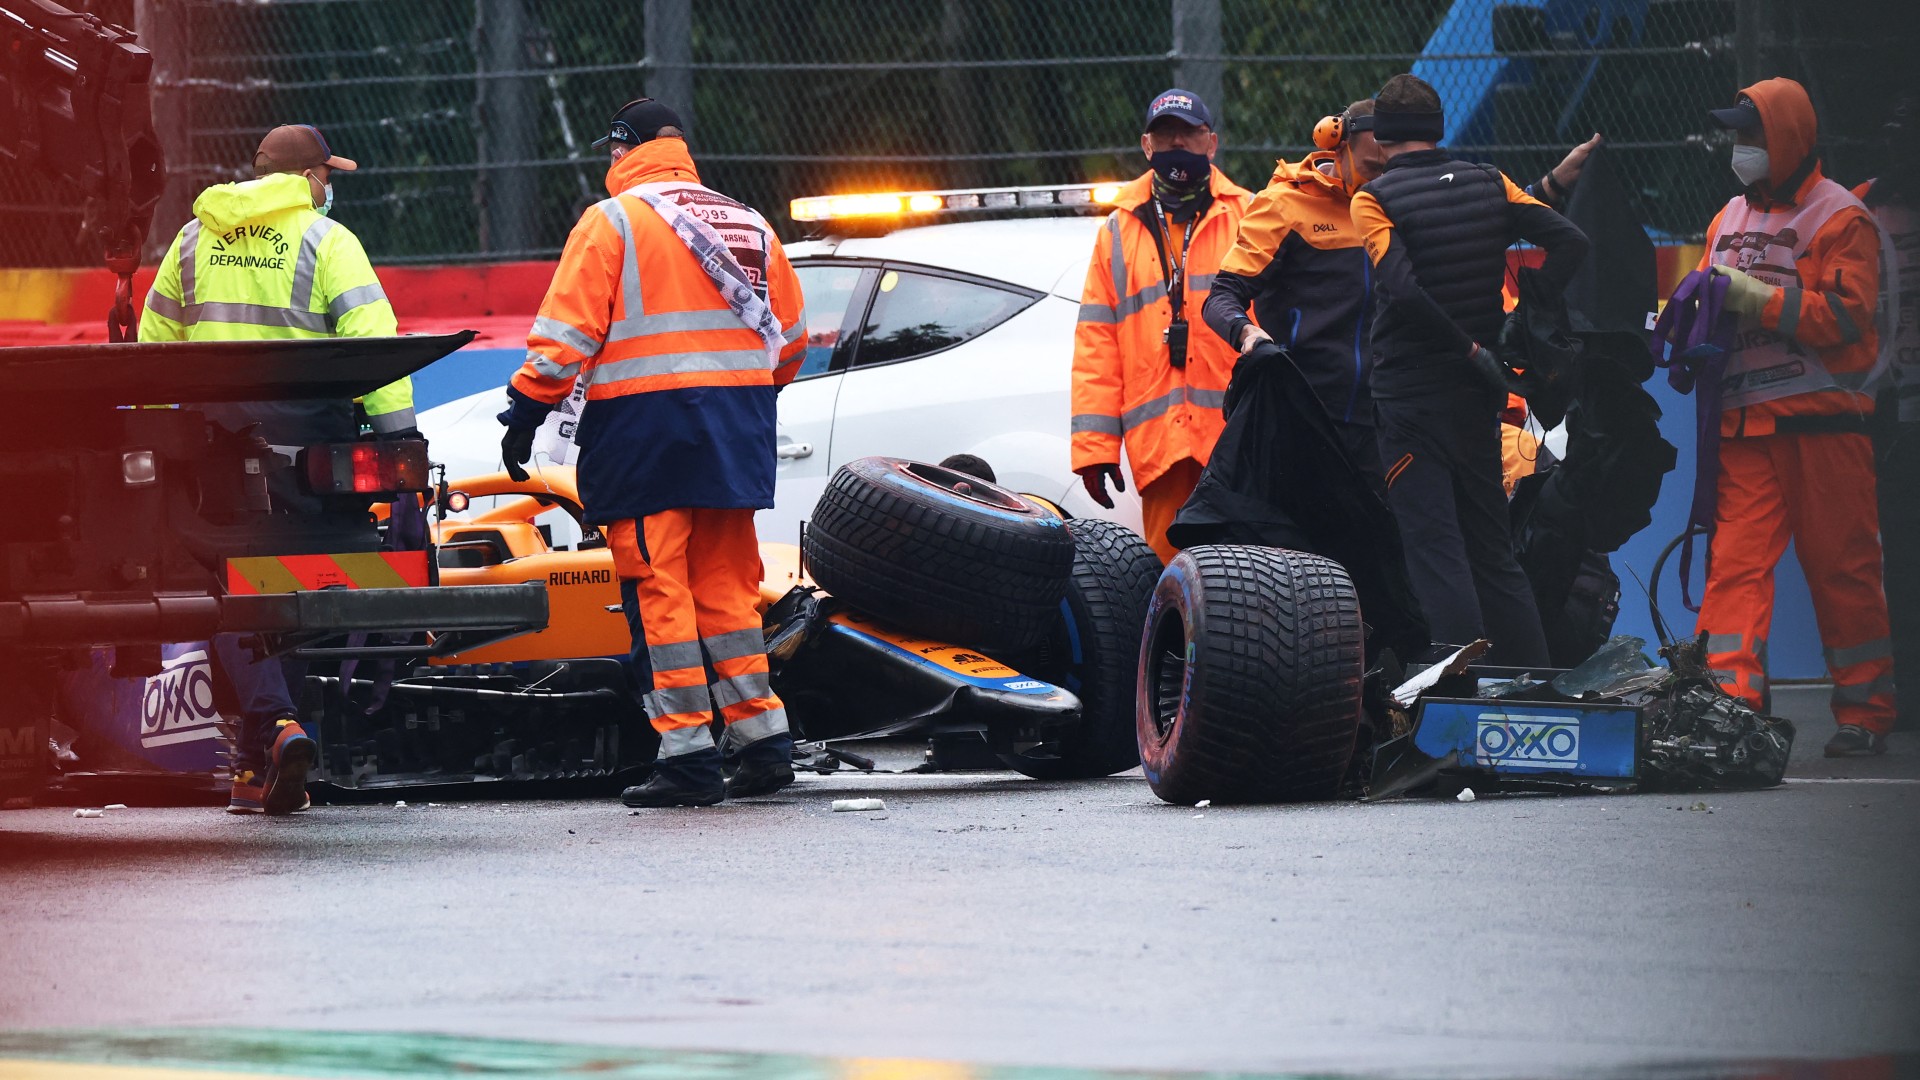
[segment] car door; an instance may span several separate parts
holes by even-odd
[[[799,523],[809,517],[831,473],[831,449],[836,401],[853,339],[877,273],[872,263],[827,258],[794,262],[805,302],[807,351],[799,375],[778,396],[775,506],[756,514],[756,533],[765,542],[797,543]]]
[[[910,264],[883,263],[837,399],[831,464],[873,454],[936,462],[954,453],[974,453],[987,461],[1003,485],[1058,499],[1070,478],[1067,441],[1069,373],[1076,306],[1062,299],[1000,281]]]

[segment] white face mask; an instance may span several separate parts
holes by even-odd
[[[1770,162],[1767,150],[1760,147],[1737,145],[1732,148],[1731,166],[1735,175],[1744,186],[1751,186],[1767,179],[1770,174]]]

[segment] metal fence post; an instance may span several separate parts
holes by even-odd
[[[538,109],[533,82],[525,76],[501,76],[497,73],[524,71],[532,66],[527,47],[530,32],[525,0],[479,0],[479,19],[484,38],[481,81],[482,164],[498,166],[512,162],[525,162],[538,157],[535,127]],[[485,169],[481,183],[481,249],[492,251],[521,251],[537,247],[538,176],[530,165],[508,165]]]
[[[190,31],[185,5],[171,0],[135,0],[134,21],[140,44],[154,56],[149,88],[153,124],[167,170],[165,189],[153,216],[143,257],[153,263],[163,258],[177,230],[190,219],[196,181],[187,170],[193,158],[191,130],[191,94],[183,87],[189,75]]]
[[[645,95],[671,107],[680,116],[690,137],[696,124],[692,69],[686,66],[692,61],[690,0],[645,0],[643,16],[646,72]]]
[[[1175,62],[1173,76],[1176,84],[1199,95],[1213,113],[1216,131],[1223,125],[1223,63],[1215,58],[1222,54],[1221,0],[1172,0],[1172,52]]]

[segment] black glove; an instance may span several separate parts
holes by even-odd
[[[522,466],[531,459],[533,438],[537,429],[508,427],[503,436],[501,446],[502,460],[506,472],[516,482],[524,482],[529,479],[529,474]]]
[[[1511,370],[1495,353],[1476,342],[1472,347],[1467,359],[1475,374],[1489,390],[1498,394],[1503,404],[1510,389]]]

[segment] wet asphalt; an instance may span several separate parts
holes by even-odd
[[[1288,1070],[1370,1075],[1669,1075],[1669,1068],[1786,1058],[1837,1059],[1920,1052],[1920,735],[1896,736],[1894,753],[1871,761],[1826,762],[1817,753],[1831,729],[1817,692],[1783,689],[1777,704],[1804,723],[1789,784],[1766,792],[1195,809],[1158,803],[1139,776],[1047,784],[1007,774],[806,778],[779,796],[702,810],[630,812],[608,801],[323,807],[291,819],[230,818],[214,809],[130,809],[83,821],[63,807],[0,812],[0,1029],[203,1027],[432,1032],[620,1045],[1128,1069]],[[834,798],[882,797],[883,812],[834,813]]]

